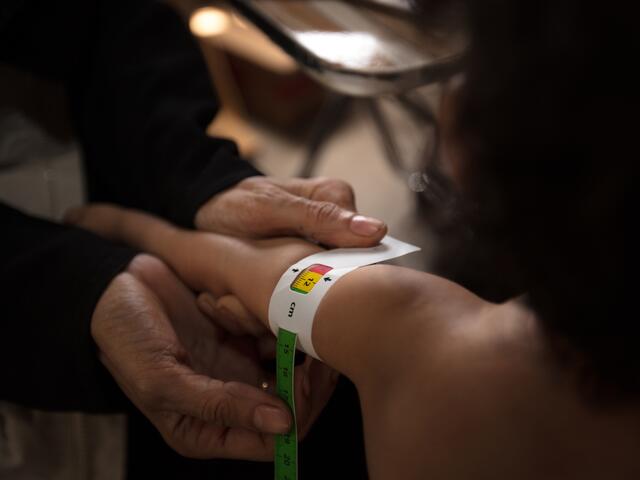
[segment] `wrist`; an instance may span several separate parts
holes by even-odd
[[[268,308],[274,289],[280,278],[287,268],[302,259],[323,249],[321,247],[299,239],[291,238],[281,238],[262,240],[247,240],[228,237],[221,237],[226,241],[233,242],[232,246],[228,244],[225,249],[229,254],[220,267],[220,277],[224,277],[227,293],[232,293],[239,298],[262,323],[268,327]]]

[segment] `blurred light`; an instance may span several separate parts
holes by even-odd
[[[212,7],[205,7],[195,10],[191,16],[189,24],[191,32],[198,37],[209,37],[218,35],[222,33],[228,28],[229,22],[229,17],[227,13],[219,9]]]

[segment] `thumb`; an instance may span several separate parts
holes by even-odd
[[[325,245],[337,247],[367,247],[377,245],[387,232],[387,227],[385,223],[377,219],[364,216],[343,208],[332,202],[312,200],[301,197],[297,197],[296,201],[287,206],[283,207],[279,213],[286,216],[292,227],[297,226],[302,235],[317,241]]]
[[[191,372],[187,375],[183,375],[172,390],[173,394],[171,409],[188,416],[220,426],[237,427],[268,434],[286,433],[290,428],[292,420],[291,415],[286,406],[280,399],[257,388],[238,382],[224,382]]]

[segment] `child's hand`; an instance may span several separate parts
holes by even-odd
[[[255,316],[232,294],[228,294],[217,298],[208,293],[201,293],[197,299],[198,306],[202,312],[210,318],[214,320],[229,332],[235,335],[250,335],[254,337],[264,339],[261,348],[267,349],[275,351],[275,338],[266,325],[264,324]]]

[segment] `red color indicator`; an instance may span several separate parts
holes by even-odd
[[[291,284],[290,288],[294,291],[303,294],[308,294],[313,288],[317,282],[321,280],[324,275],[334,268],[320,264],[314,264],[302,271]]]

